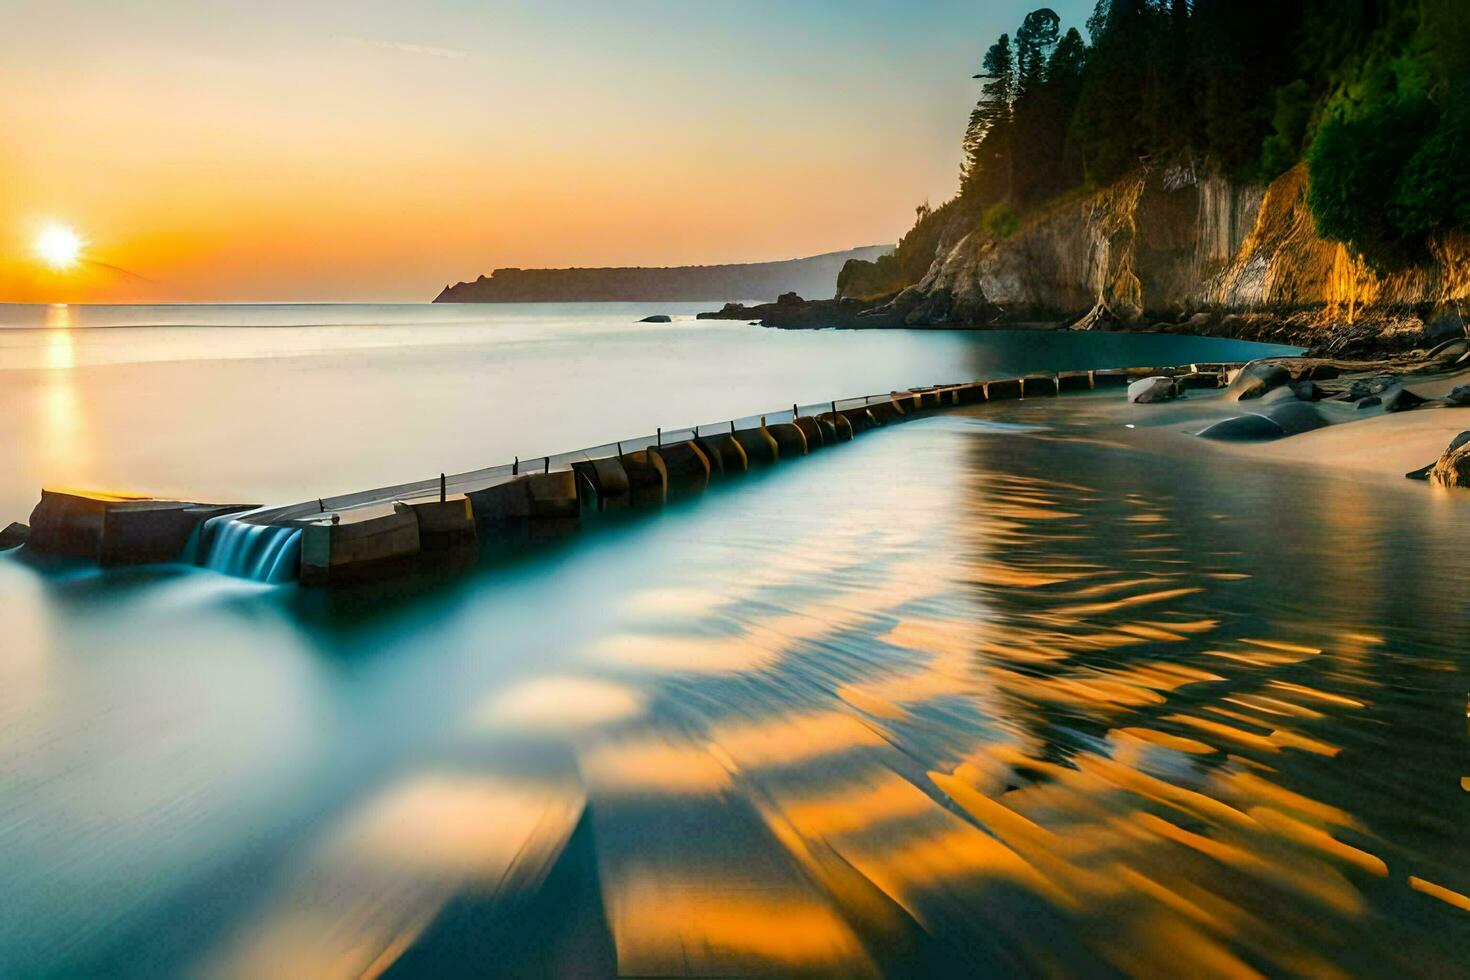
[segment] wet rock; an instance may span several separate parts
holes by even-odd
[[[1251,413],[1233,417],[1215,423],[1196,434],[1202,438],[1226,441],[1257,441],[1281,438],[1287,434],[1276,421],[1263,415]]]
[[[1267,392],[1256,400],[1259,405],[1268,405],[1294,402],[1298,401],[1298,396],[1291,386],[1281,386]]]
[[[29,526],[20,522],[11,522],[0,534],[0,551],[13,549],[25,544],[29,534]]]
[[[1382,398],[1377,395],[1372,395],[1359,401],[1356,406],[1358,410],[1377,407],[1382,404]]]
[[[1300,401],[1292,401],[1271,406],[1263,414],[1282,429],[1285,435],[1294,435],[1323,427],[1330,423],[1311,405]]]
[[[1181,376],[1175,380],[1181,389],[1214,389],[1222,386],[1222,376],[1212,372],[1193,372]]]
[[[1260,397],[1269,391],[1290,383],[1292,376],[1288,370],[1277,364],[1265,362],[1255,362],[1244,367],[1232,383],[1232,389],[1236,400],[1246,400]]]
[[[1449,487],[1470,487],[1470,431],[1465,431],[1455,437],[1438,460],[1433,465],[1428,475],[1429,481],[1434,484]],[[1405,475],[1413,477],[1413,473]]]
[[[1457,305],[1447,303],[1436,308],[1426,319],[1423,326],[1424,337],[1432,343],[1457,338],[1463,338],[1467,334],[1465,322]]]
[[[1179,389],[1173,377],[1155,376],[1134,381],[1127,387],[1127,399],[1133,403],[1157,403],[1172,400],[1178,396]]]
[[[1289,388],[1298,399],[1305,401],[1318,401],[1327,397],[1327,391],[1308,378],[1291,384]]]
[[[1446,400],[1450,406],[1470,406],[1470,384],[1456,386],[1447,394]]]
[[[1383,395],[1383,407],[1386,412],[1397,412],[1409,410],[1427,403],[1428,400],[1403,387],[1399,387]]]
[[[639,322],[644,323],[669,323],[673,321],[669,315],[657,314],[644,317]]]

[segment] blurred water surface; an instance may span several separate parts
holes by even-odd
[[[1470,754],[1467,750],[1464,555],[1470,547],[1470,505],[1452,494],[1201,452],[1159,454],[1154,433],[1123,428],[1107,407],[1117,393],[990,406],[886,428],[651,517],[608,526],[531,557],[405,588],[328,593],[259,585],[187,568],[39,571],[0,557],[0,767],[0,974],[338,975],[1249,974],[1457,975],[1470,933]]]
[[[0,305],[0,442],[8,451],[0,476],[0,527],[31,512],[42,485],[120,491],[237,503],[290,503],[487,467],[670,429],[906,386],[1049,370],[1248,358],[1270,349],[1261,345],[1173,336],[897,331],[779,331],[726,321],[695,321],[693,314],[717,304],[574,304],[49,306]],[[636,322],[652,311],[676,317],[669,325]]]

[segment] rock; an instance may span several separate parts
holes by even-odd
[[[803,304],[805,302],[795,290],[779,295],[775,303],[780,306],[795,306]]]
[[[1438,460],[1433,465],[1428,475],[1429,481],[1434,484],[1449,487],[1470,487],[1470,431],[1465,431],[1455,437]]]
[[[1193,372],[1176,378],[1178,386],[1182,389],[1213,389],[1221,387],[1222,378],[1220,374],[1209,372]]]
[[[11,522],[0,534],[0,551],[13,549],[26,543],[29,533],[29,526],[20,522]]]
[[[1272,406],[1263,413],[1266,417],[1279,426],[1285,435],[1294,435],[1323,427],[1330,423],[1311,405],[1300,401],[1291,401]]]
[[[1459,385],[1454,388],[1447,394],[1446,400],[1450,406],[1465,406],[1470,405],[1470,384]]]
[[[1404,474],[1406,479],[1427,481],[1436,464],[1430,463]]]
[[[1377,407],[1382,404],[1382,398],[1377,395],[1372,395],[1359,401],[1355,406],[1358,410]]]
[[[1327,392],[1310,379],[1305,379],[1289,385],[1289,389],[1293,392],[1296,398],[1305,401],[1318,401],[1327,397]]]
[[[1171,400],[1177,397],[1179,392],[1178,386],[1172,377],[1155,376],[1138,380],[1130,384],[1127,389],[1128,401],[1134,403],[1157,403]]]
[[[1209,327],[1213,321],[1211,314],[1204,312],[1199,312],[1189,317],[1186,322],[1191,329],[1198,330]]]
[[[1426,404],[1428,400],[1403,387],[1398,387],[1383,396],[1383,407],[1386,412],[1394,412],[1405,411]]]
[[[1255,441],[1282,438],[1286,433],[1279,424],[1266,416],[1252,413],[1233,417],[1215,423],[1196,434],[1200,437],[1210,439],[1228,441]]]
[[[1470,445],[1470,429],[1462,432],[1453,438],[1442,455],[1442,459],[1455,453],[1463,447]],[[1429,480],[1432,473],[1439,463],[1436,461],[1405,474],[1406,479]]]
[[[669,323],[673,321],[669,315],[657,314],[644,317],[639,322],[644,323]]]
[[[1266,362],[1254,362],[1245,366],[1231,384],[1236,400],[1258,398],[1273,389],[1290,383],[1292,376],[1287,369],[1277,364]]]
[[[1295,402],[1299,400],[1295,391],[1290,385],[1284,385],[1267,392],[1256,400],[1259,405],[1268,405]]]
[[[1423,331],[1426,339],[1433,343],[1466,336],[1465,322],[1457,305],[1446,303],[1439,306],[1424,320]]]

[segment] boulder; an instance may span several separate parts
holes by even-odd
[[[1309,379],[1304,379],[1290,384],[1289,388],[1296,398],[1305,401],[1318,401],[1327,397],[1327,392],[1313,381]]]
[[[20,522],[11,522],[0,534],[0,551],[10,550],[25,544],[30,530],[28,525]]]
[[[1221,375],[1211,372],[1192,372],[1176,378],[1176,382],[1181,389],[1212,389],[1221,387]]]
[[[1397,387],[1383,396],[1383,407],[1386,412],[1397,412],[1409,410],[1427,403],[1428,400],[1403,387]]]
[[[1231,384],[1232,393],[1237,400],[1245,400],[1260,397],[1270,390],[1291,383],[1292,375],[1288,370],[1280,365],[1268,362],[1253,362],[1243,368]]]
[[[1435,343],[1456,338],[1464,338],[1467,334],[1465,323],[1463,316],[1457,304],[1445,303],[1432,311],[1423,323],[1423,332],[1428,342]]]
[[[1203,438],[1226,441],[1258,441],[1281,438],[1287,434],[1276,421],[1263,415],[1255,414],[1244,414],[1217,422],[1200,431],[1197,435]]]
[[[1450,445],[1433,466],[1428,476],[1429,481],[1434,484],[1447,487],[1470,487],[1470,439],[1466,439],[1470,433],[1462,433]]]
[[[657,314],[644,317],[637,322],[644,323],[669,323],[673,321],[669,315]]]
[[[1441,461],[1455,454],[1460,450],[1470,445],[1470,430],[1462,432],[1452,439],[1442,454],[1440,459],[1405,474],[1406,479],[1429,480],[1434,479],[1433,474]],[[1446,485],[1464,485],[1462,484],[1442,484]]]
[[[1290,401],[1270,406],[1261,414],[1279,426],[1285,435],[1293,435],[1323,427],[1330,423],[1311,405],[1300,401]]]
[[[1359,401],[1356,406],[1358,410],[1377,407],[1382,404],[1382,398],[1375,394],[1365,398]]]
[[[1470,384],[1459,385],[1452,389],[1446,396],[1446,400],[1449,405],[1458,407],[1470,405]]]
[[[1155,376],[1132,382],[1127,389],[1128,401],[1141,404],[1162,402],[1172,400],[1178,396],[1179,389],[1173,377]]]

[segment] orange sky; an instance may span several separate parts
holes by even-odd
[[[62,0],[11,0],[0,46],[0,301],[427,300],[444,284],[503,266],[673,264],[784,258],[897,239],[919,201],[946,197],[955,185],[959,132],[974,94],[969,76],[988,36],[1013,27],[1026,6],[1018,3],[728,2],[337,4],[172,2],[92,4]],[[87,262],[58,275],[37,262],[31,243],[49,221],[71,225],[87,240]]]

